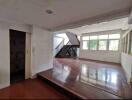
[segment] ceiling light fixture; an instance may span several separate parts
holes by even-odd
[[[47,9],[46,12],[48,14],[53,14],[53,11],[49,9]]]

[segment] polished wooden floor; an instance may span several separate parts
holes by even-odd
[[[121,66],[122,65],[117,64],[100,62],[98,61],[90,61],[80,60],[61,58],[58,58],[54,59],[54,65],[53,69],[48,70],[40,73],[37,75],[42,79],[47,80],[55,85],[56,85],[71,93],[80,98],[85,99],[115,99],[128,98],[132,98],[132,86],[127,84],[125,74]]]
[[[0,90],[0,99],[23,99],[21,100],[26,99],[47,99],[45,100],[49,99],[47,100],[52,99],[68,99],[68,97],[67,97],[56,90],[43,82],[41,80],[37,79],[30,79],[26,80],[22,82],[11,85],[11,86]]]

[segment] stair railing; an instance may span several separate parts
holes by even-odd
[[[64,45],[64,38],[60,43],[55,49],[55,55],[59,52]]]
[[[69,41],[65,44],[68,45],[72,45],[70,41]]]

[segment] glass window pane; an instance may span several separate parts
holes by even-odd
[[[90,40],[90,50],[97,50],[97,42],[99,41],[95,40]]]
[[[99,50],[107,50],[107,40],[100,40],[99,43]]]
[[[108,39],[108,35],[99,35],[99,39]]]
[[[87,50],[88,48],[88,43],[90,42],[86,41],[83,41],[83,50]]]
[[[119,39],[120,38],[120,34],[109,34],[109,39]]]
[[[97,40],[98,36],[90,36],[90,40]]]
[[[119,40],[110,40],[109,43],[109,50],[116,51],[118,50],[119,42]]]
[[[83,35],[82,40],[89,40],[89,36],[84,36]]]

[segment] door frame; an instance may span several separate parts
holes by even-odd
[[[29,32],[25,32],[25,36],[26,34],[25,39],[25,79],[27,79],[31,78],[31,33]],[[9,31],[12,30],[20,31],[21,30],[13,29],[9,29]],[[22,32],[24,32],[23,30]],[[10,45],[10,43],[8,44]],[[10,32],[9,33],[10,35]],[[9,47],[10,47],[11,46],[9,46]],[[11,66],[11,65],[10,64],[10,66]]]
[[[31,78],[31,33],[27,32],[26,33],[26,40],[25,44],[26,42],[25,47],[25,79],[27,79]]]

